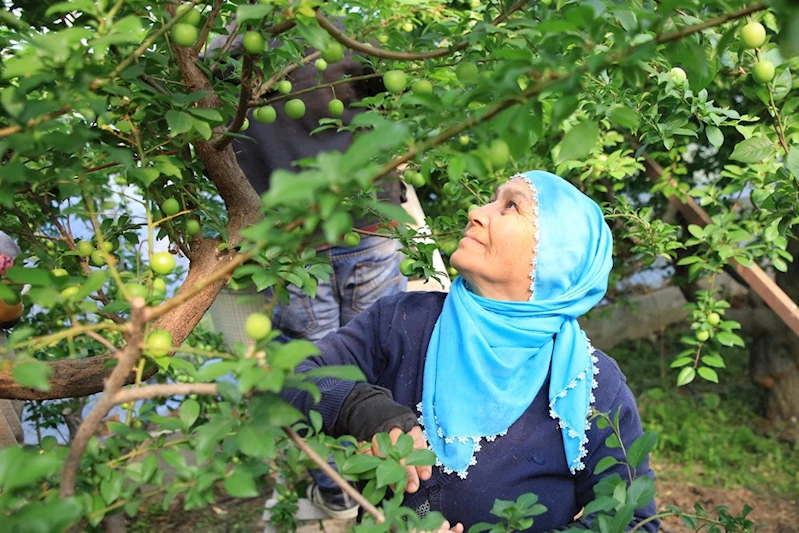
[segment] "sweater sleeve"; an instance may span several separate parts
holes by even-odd
[[[327,366],[354,365],[360,368],[369,383],[375,383],[384,365],[383,351],[380,345],[381,317],[386,315],[380,311],[385,304],[385,300],[395,300],[391,298],[384,298],[371,306],[335,332],[329,334],[317,343],[320,353],[305,360],[296,367],[296,374],[305,373],[311,370]],[[312,379],[321,393],[321,401],[315,405],[313,397],[309,392],[296,389],[285,389],[280,396],[307,416],[312,409],[322,414],[324,431],[332,435],[344,401],[353,390],[356,382],[329,377]]]
[[[577,481],[576,491],[578,502],[583,508],[594,499],[593,487],[604,478],[615,473],[620,475],[629,484],[630,478],[626,464],[617,464],[597,475],[592,474],[601,459],[611,455],[621,462],[625,461],[621,448],[608,448],[604,442],[613,431],[610,426],[600,430],[597,426],[595,420],[589,433],[589,445],[588,454],[584,461],[585,467]],[[619,428],[625,451],[629,449],[630,445],[643,433],[635,399],[627,384],[622,380],[619,388],[608,409],[603,406],[602,410],[613,417],[619,408]],[[636,510],[630,527],[656,514],[654,498],[644,507]],[[635,477],[648,476],[654,480],[654,474],[649,465],[648,455],[635,472]],[[641,529],[650,533],[654,533],[659,530],[659,520],[653,520],[643,525]],[[581,522],[589,525],[594,516],[581,517]]]

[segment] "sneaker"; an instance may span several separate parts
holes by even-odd
[[[346,494],[340,491],[333,494],[327,494],[321,490],[319,486],[315,483],[311,483],[307,488],[306,495],[309,501],[315,506],[322,510],[330,517],[336,519],[354,519],[358,516],[359,505]]]

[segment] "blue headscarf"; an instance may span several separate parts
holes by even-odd
[[[460,276],[454,281],[433,331],[426,356],[420,419],[431,447],[444,471],[465,477],[469,466],[476,464],[475,453],[480,450],[482,438],[491,441],[504,434],[532,403],[549,373],[550,379],[548,395],[551,416],[559,421],[568,466],[572,474],[584,467],[587,421],[595,387],[596,357],[577,320],[601,300],[605,293],[612,264],[612,236],[598,205],[565,180],[548,172],[532,171],[511,177],[525,180],[532,190],[536,211],[537,250],[532,250],[531,297],[529,302],[501,301],[481,297],[469,290]]]

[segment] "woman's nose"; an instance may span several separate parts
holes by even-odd
[[[491,204],[485,204],[469,211],[468,211],[467,215],[470,222],[474,225],[486,226],[489,218],[488,213],[488,209]]]

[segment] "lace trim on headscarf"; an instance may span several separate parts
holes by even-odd
[[[524,174],[520,173],[516,173],[509,178],[509,180],[517,179],[521,179],[525,181],[532,193],[533,197],[533,212],[534,218],[533,222],[534,226],[535,249],[533,251],[533,258],[531,262],[531,271],[529,274],[531,281],[529,288],[531,294],[529,300],[533,302],[535,295],[535,283],[537,268],[540,237],[539,212],[538,192],[531,178]]]
[[[598,385],[596,378],[599,372],[597,365],[599,359],[594,355],[595,349],[588,339],[588,350],[590,361],[585,371],[580,373],[577,377],[568,384],[567,387],[555,396],[549,405],[551,418],[558,420],[559,428],[567,430],[568,437],[575,438],[580,438],[579,434],[565,419],[561,418],[555,409],[555,404],[559,398],[565,397],[570,389],[574,389],[577,385],[577,382],[591,378],[591,390],[596,389]],[[590,420],[586,419],[585,424],[585,432],[580,440],[578,456],[568,465],[572,475],[586,467],[582,460],[587,454],[587,450],[586,446],[589,441],[587,433],[591,428],[591,424]],[[589,417],[596,399],[592,391],[589,398],[589,407],[588,411]]]
[[[435,423],[438,428],[437,433],[439,437],[444,439],[446,443],[453,443],[457,441],[465,444],[471,440],[473,444],[472,452],[470,460],[467,466],[462,470],[456,470],[445,466],[437,456],[435,466],[439,467],[445,474],[457,474],[459,478],[466,479],[468,472],[468,467],[476,465],[477,461],[475,455],[482,450],[481,442],[484,437],[487,442],[493,442],[499,437],[507,434],[507,429],[495,435],[484,436],[458,437],[446,436],[436,417]],[[428,449],[434,451],[430,442],[425,428],[424,417],[422,413],[422,404],[420,401],[415,407],[420,414],[417,420],[421,427],[423,436],[428,444]]]

